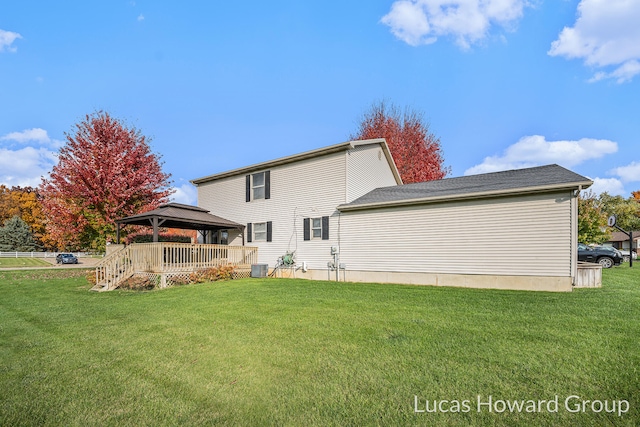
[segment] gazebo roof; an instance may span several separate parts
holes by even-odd
[[[115,221],[119,226],[128,224],[146,226],[153,226],[155,218],[159,227],[197,230],[244,229],[245,226],[223,218],[210,214],[208,210],[195,206],[186,205],[177,203],[168,203],[160,205],[157,209],[147,212],[123,218]]]

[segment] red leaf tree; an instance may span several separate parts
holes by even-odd
[[[364,114],[356,134],[349,136],[353,140],[360,140],[378,138],[385,138],[402,179],[404,183],[422,182],[444,178],[449,172],[449,168],[445,168],[439,138],[429,132],[429,125],[423,121],[423,115],[411,109],[407,109],[403,112],[393,105],[389,106],[383,102],[375,104]]]
[[[67,144],[59,150],[58,164],[54,167],[48,179],[43,178],[40,188],[43,208],[47,218],[47,230],[59,249],[88,249],[103,250],[107,240],[115,237],[115,220],[124,217],[154,209],[160,204],[167,201],[169,195],[174,191],[170,189],[170,175],[163,173],[159,156],[151,152],[147,138],[134,128],[129,128],[105,112],[96,112],[75,125],[75,133],[66,135]]]

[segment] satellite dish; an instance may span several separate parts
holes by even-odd
[[[614,215],[610,215],[608,219],[608,226],[612,227],[616,225],[616,216]]]

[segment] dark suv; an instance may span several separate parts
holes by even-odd
[[[78,258],[72,254],[70,253],[61,253],[56,256],[56,263],[61,264],[59,263],[66,264],[78,264]]]
[[[601,247],[591,247],[582,243],[578,243],[578,260],[593,263],[599,263],[604,268],[610,268],[614,265],[619,265],[623,261],[623,257],[620,252],[613,248],[603,246]]]

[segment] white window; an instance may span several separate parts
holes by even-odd
[[[270,170],[246,175],[245,201],[250,202],[254,200],[263,200],[271,198],[270,189],[271,189],[270,182]]]
[[[303,218],[303,238],[305,241],[317,239],[325,240],[329,240],[329,216],[323,216],[325,217],[313,218]]]
[[[254,223],[253,226],[254,237],[253,241],[267,241],[267,223]]]
[[[252,200],[259,199],[265,199],[265,175],[264,171],[259,173],[251,174],[252,180]]]
[[[322,218],[312,218],[311,222],[312,238],[317,239],[321,239],[322,237]]]

